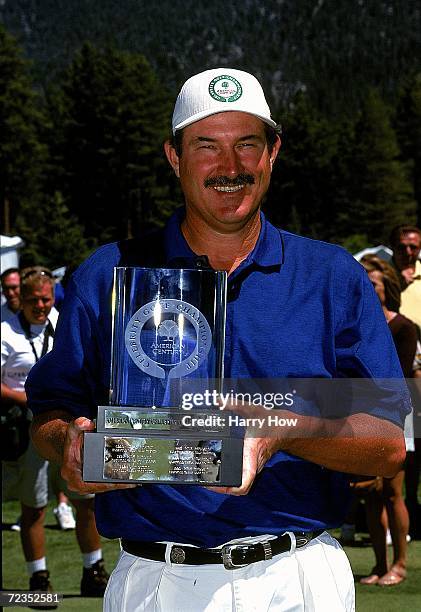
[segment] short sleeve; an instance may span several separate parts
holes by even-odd
[[[353,379],[369,378],[374,381],[379,392],[373,406],[371,398],[365,410],[374,416],[389,420],[402,427],[405,417],[411,411],[411,402],[409,392],[405,382],[393,340],[378,298],[365,270],[352,257],[336,266],[334,293],[335,309],[335,345],[338,376]],[[379,396],[384,389],[383,399]]]

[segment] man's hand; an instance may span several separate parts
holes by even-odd
[[[414,268],[410,267],[405,269],[400,270],[400,274],[404,279],[407,285],[411,284],[414,280]]]
[[[93,431],[96,427],[92,421],[84,417],[79,417],[68,424],[63,452],[63,461],[61,470],[61,474],[67,483],[69,489],[80,494],[95,493],[105,492],[111,490],[120,489],[135,488],[135,484],[96,483],[86,482],[82,480],[83,442],[84,431]]]
[[[95,429],[94,422],[83,416],[73,420],[70,414],[62,410],[55,410],[37,415],[32,422],[31,431],[32,439],[37,450],[41,456],[60,465],[62,476],[68,484],[69,489],[81,494],[98,493],[119,489],[126,489],[135,488],[135,484],[93,483],[82,481],[83,435],[85,431],[91,431]]]
[[[253,484],[257,474],[261,471],[268,460],[279,448],[279,442],[274,438],[263,438],[253,437],[246,434],[244,441],[243,456],[243,463],[242,482],[239,487],[206,487],[215,492],[240,496],[245,495],[249,492]]]

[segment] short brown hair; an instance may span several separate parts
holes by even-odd
[[[421,237],[421,231],[418,227],[410,225],[400,225],[393,228],[389,238],[389,243],[392,247],[398,244],[399,240],[403,234],[413,233],[417,233]]]
[[[373,254],[367,254],[360,261],[367,272],[378,271],[382,273],[382,278],[385,289],[385,304],[387,309],[394,312],[399,312],[401,301],[401,291],[399,279],[393,267],[385,261]]]

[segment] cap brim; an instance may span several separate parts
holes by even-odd
[[[172,128],[174,135],[177,130],[183,129],[183,128],[209,116],[225,112],[243,112],[254,116],[258,118],[271,127],[276,129],[277,123],[270,118],[268,118],[246,109],[241,109],[237,108],[222,108],[217,110],[213,109],[212,110],[208,109],[200,112],[179,123]]]

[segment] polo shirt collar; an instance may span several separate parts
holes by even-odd
[[[270,223],[267,220],[263,212],[260,213],[261,223],[261,230],[256,244],[253,250],[243,262],[239,268],[243,269],[253,263],[260,267],[266,267],[279,266],[283,263],[284,257],[284,247],[281,232]],[[199,254],[194,253],[188,244],[181,230],[181,224],[185,216],[185,208],[183,207],[176,210],[167,223],[165,230],[165,243],[167,262],[179,258],[183,258],[196,259]]]
[[[166,260],[168,264],[173,260],[181,258],[185,258],[194,260],[197,256],[189,246],[181,230],[181,224],[185,216],[185,208],[181,207],[175,211],[168,221],[165,228],[165,240]]]
[[[263,212],[260,213],[261,223],[261,229],[258,240],[253,250],[246,259],[247,262],[252,262],[261,267],[265,267],[280,266],[284,260],[284,246],[280,230],[274,227],[266,218]]]

